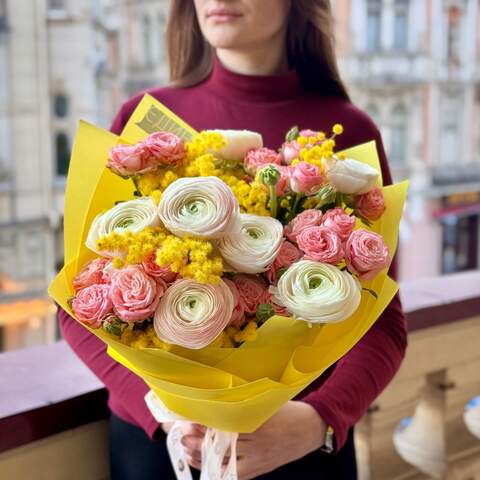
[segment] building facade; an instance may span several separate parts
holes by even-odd
[[[409,178],[411,183],[408,205],[402,225],[399,255],[401,278],[406,279],[436,275],[462,270],[480,268],[480,14],[478,0],[335,0],[333,4],[336,21],[338,49],[343,76],[350,88],[354,101],[369,113],[380,128],[395,179]]]
[[[155,0],[24,0],[0,0],[0,350],[53,341],[57,336],[54,309],[46,296],[46,286],[63,263],[63,205],[65,184],[72,144],[79,119],[83,119],[107,128],[122,102],[132,94],[146,87],[164,82],[165,72],[163,36],[168,2]]]

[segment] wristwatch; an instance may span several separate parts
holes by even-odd
[[[335,439],[334,435],[334,431],[332,427],[328,426],[325,433],[324,444],[320,447],[320,451],[330,454],[333,453],[334,449],[335,449],[334,444]]]

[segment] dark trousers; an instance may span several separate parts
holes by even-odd
[[[165,438],[158,441],[151,441],[143,430],[128,423],[112,414],[110,421],[110,454],[111,480],[176,480],[170,461],[166,447]],[[355,454],[352,431],[350,431],[346,445],[335,455],[326,455],[320,452],[314,452],[296,461],[281,467],[270,473],[257,477],[263,480],[301,479],[330,480],[357,480],[357,474]],[[193,479],[198,479],[199,475],[196,469],[193,473]]]

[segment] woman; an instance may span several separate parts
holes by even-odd
[[[282,143],[284,134],[292,126],[328,131],[336,121],[344,124],[345,132],[338,140],[339,147],[343,148],[375,139],[381,160],[384,183],[392,182],[378,130],[367,116],[352,105],[338,72],[332,44],[332,23],[329,0],[172,0],[167,35],[172,86],[148,91],[196,129],[249,129],[262,133],[266,147],[276,148]],[[240,436],[238,447],[239,479],[259,478],[272,479],[288,478],[352,480],[356,478],[356,469],[352,427],[391,379],[401,363],[406,345],[406,327],[399,300],[396,296],[382,316],[358,344],[333,369],[312,385],[295,400],[288,403],[254,434]],[[173,477],[165,447],[165,434],[146,408],[144,398],[148,388],[143,381],[107,356],[104,344],[62,311],[59,315],[64,336],[78,354],[106,385],[110,393],[109,404],[112,411],[111,430],[112,479],[165,479]],[[191,466],[200,467],[200,448],[203,432],[202,426],[189,425],[183,438]],[[143,95],[139,94],[124,104],[111,129],[118,135]],[[327,427],[335,439],[329,455],[320,451],[329,437]]]

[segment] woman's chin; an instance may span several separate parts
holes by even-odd
[[[224,26],[213,29],[209,33],[207,38],[209,43],[215,48],[220,49],[237,49],[243,47],[245,37],[241,34],[245,32],[241,28],[230,26]]]

